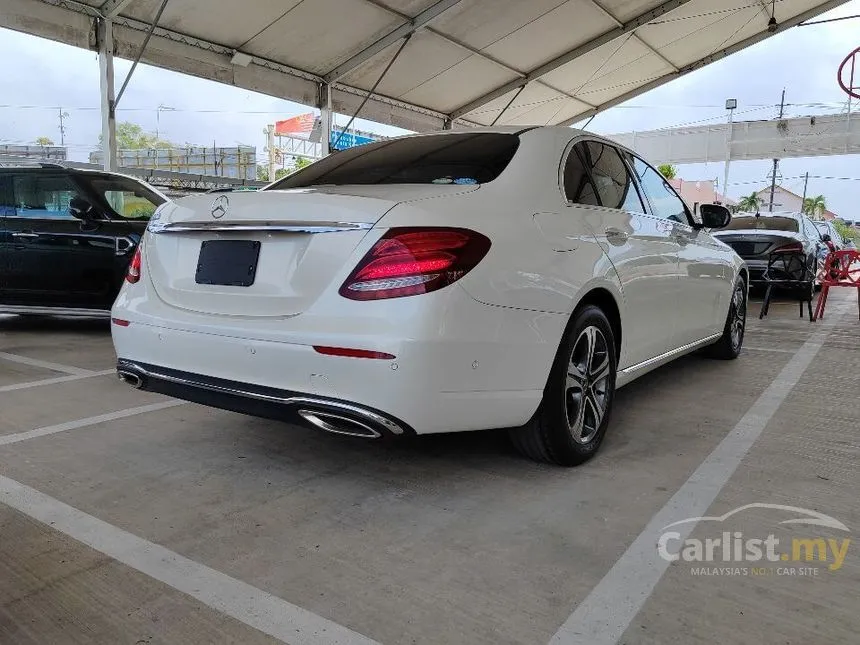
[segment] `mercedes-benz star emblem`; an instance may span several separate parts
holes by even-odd
[[[211,214],[213,218],[218,219],[222,218],[227,212],[229,205],[229,199],[226,195],[222,195],[214,200],[211,210]]]

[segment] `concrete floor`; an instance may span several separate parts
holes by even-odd
[[[800,512],[761,507],[744,510],[721,523],[706,520],[694,525],[689,537],[704,540],[732,530],[746,537],[850,539],[860,526],[860,396],[860,328],[852,293],[835,295],[823,324],[800,320],[794,303],[777,303],[763,322],[751,317],[744,356],[729,363],[688,356],[633,383],[617,394],[613,422],[599,457],[580,468],[568,470],[534,464],[513,454],[501,432],[435,436],[400,443],[372,444],[170,400],[130,389],[110,374],[114,359],[106,322],[0,318],[0,643],[485,643],[489,644],[598,643],[654,644],[679,643],[821,644],[857,642],[860,559],[852,543],[838,571],[828,561],[759,563],[674,562],[659,559],[650,527],[693,500],[711,517],[754,503],[799,507],[832,516],[849,529],[781,522],[803,516]],[[736,432],[751,438],[736,467],[717,463],[725,481],[700,477],[700,465],[723,460]],[[762,566],[760,573],[705,575],[692,568]]]

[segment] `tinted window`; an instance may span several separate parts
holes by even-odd
[[[11,177],[0,175],[0,217],[7,215],[15,215],[15,204],[12,197],[11,184]]]
[[[591,174],[601,202],[604,207],[623,209],[644,214],[645,210],[633,181],[630,176],[626,165],[615,148],[596,142],[589,142],[577,147],[583,156],[583,160],[591,170]]]
[[[725,230],[772,230],[790,232],[799,232],[799,225],[798,221],[791,217],[749,216],[735,216]]]
[[[139,183],[122,177],[100,176],[78,176],[79,181],[85,182],[99,196],[115,215],[127,219],[148,220],[158,206],[164,202],[160,196]]]
[[[591,181],[589,174],[586,170],[578,150],[583,147],[584,143],[578,143],[570,150],[565,165],[563,179],[565,195],[569,202],[587,205],[599,205],[594,186]]]
[[[662,175],[637,157],[633,157],[634,169],[650,203],[653,214],[658,217],[675,221],[689,225],[685,204],[677,195]]]
[[[338,185],[407,183],[420,184],[479,184],[491,182],[505,169],[517,150],[519,143],[518,135],[493,133],[458,133],[403,138],[369,144],[334,153],[287,177],[273,185],[270,189],[281,189],[312,186],[322,184]]]
[[[72,182],[68,176],[60,175],[48,175],[32,173],[14,175],[13,182],[13,189],[17,216],[22,217],[45,218],[72,218],[69,208],[69,203],[72,198],[79,195],[78,189]]]
[[[816,241],[820,239],[820,234],[814,224],[808,219],[804,218],[804,227],[806,235],[810,240]]]

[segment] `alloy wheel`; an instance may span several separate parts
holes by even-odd
[[[606,413],[609,401],[609,393],[611,370],[609,346],[603,332],[595,326],[589,326],[582,331],[575,342],[570,356],[565,388],[565,412],[571,437],[579,443],[587,444],[596,436]]]
[[[732,315],[730,323],[731,331],[731,340],[733,349],[738,350],[742,342],[745,330],[747,302],[746,304],[745,288],[743,284],[739,283],[734,291],[732,305]]]

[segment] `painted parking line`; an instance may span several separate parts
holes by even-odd
[[[762,352],[795,354],[797,350],[795,349],[789,349],[770,347],[764,347],[750,346],[744,345],[743,351]]]
[[[665,505],[652,518],[645,528],[610,570],[563,624],[550,641],[550,645],[616,645],[654,590],[670,563],[658,556],[656,544],[665,526],[682,519],[704,516],[709,508],[767,425],[815,358],[845,307],[831,315],[830,322],[817,327],[729,434],[720,443]],[[692,522],[673,528],[684,541],[698,524]]]
[[[42,368],[58,372],[79,376],[92,374],[94,371],[85,369],[42,360],[5,352],[0,352],[0,359],[34,367]]]
[[[0,476],[0,502],[148,576],[192,597],[210,607],[264,633],[291,645],[379,645],[376,641],[250,585],[125,531],[14,480]]]
[[[0,446],[16,443],[27,440],[111,421],[178,406],[186,403],[185,401],[171,400],[99,415],[54,425],[46,426],[23,432],[8,435],[0,436]]]
[[[109,369],[80,375],[69,375],[65,376],[13,384],[10,385],[0,386],[0,393],[21,390],[36,387],[57,384],[100,376],[115,374],[116,369]]]

